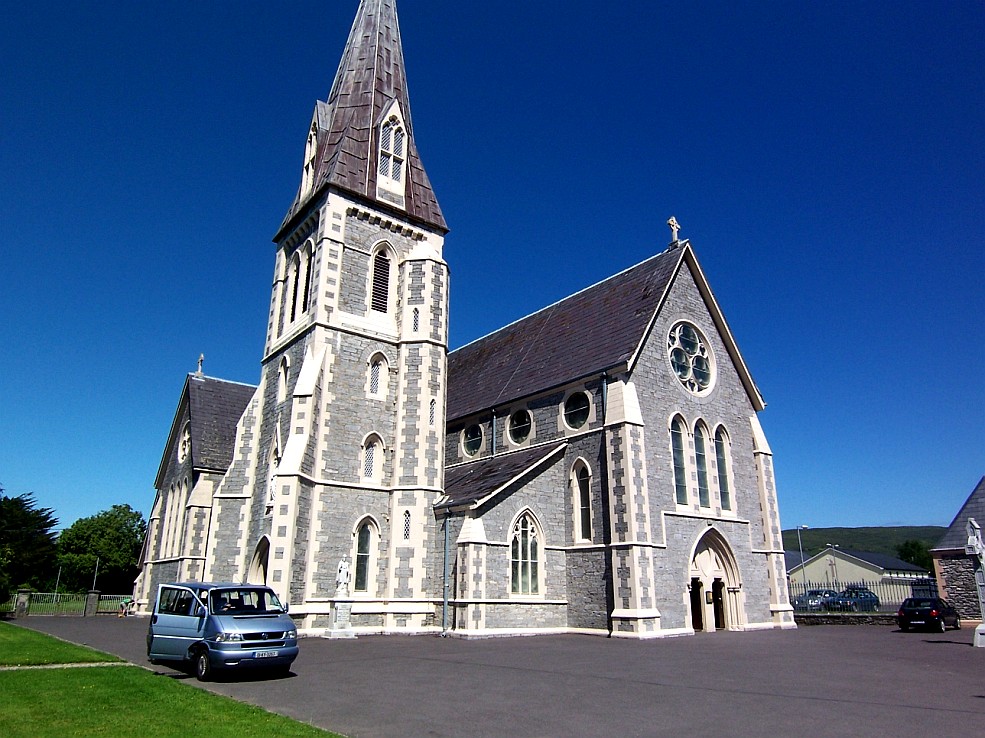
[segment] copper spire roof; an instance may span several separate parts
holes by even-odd
[[[404,210],[413,219],[444,232],[447,227],[416,148],[395,0],[361,0],[327,103],[318,100],[315,117],[318,128],[318,143],[313,187],[307,192],[299,191],[283,222],[275,240],[325,185],[333,186],[386,207],[394,207],[377,196],[377,163],[379,129],[383,117],[395,100],[399,104],[407,134],[406,188]]]

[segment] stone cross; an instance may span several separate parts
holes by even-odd
[[[672,236],[672,242],[676,242],[679,240],[678,235],[679,231],[681,227],[674,216],[671,216],[667,223],[671,230]]]
[[[204,359],[204,354],[200,354],[197,363],[197,372],[198,376],[202,376],[203,371],[202,370]]]

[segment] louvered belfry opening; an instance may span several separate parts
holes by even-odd
[[[390,260],[384,252],[378,252],[374,258],[373,271],[371,303],[372,310],[385,313],[388,312],[389,302],[389,288]]]

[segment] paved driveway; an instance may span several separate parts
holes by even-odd
[[[902,632],[883,626],[818,626],[789,631],[709,634],[641,642],[586,636],[546,636],[473,640],[427,636],[376,636],[347,641],[303,639],[292,677],[211,683],[206,688],[350,736],[825,736],[981,736],[985,719],[985,649],[972,648],[973,628],[966,628],[941,634]],[[93,618],[32,617],[20,622],[32,628],[103,650],[146,666],[144,651],[145,619],[104,616]],[[153,667],[164,678],[179,678],[197,686],[195,679],[162,667]]]

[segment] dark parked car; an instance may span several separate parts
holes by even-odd
[[[868,611],[877,611],[880,604],[878,596],[868,588],[862,587],[849,587],[828,601],[828,609],[838,611],[849,611],[853,612]]]
[[[826,609],[830,599],[837,596],[839,592],[829,589],[811,589],[805,594],[799,595],[792,599],[792,604],[795,610],[800,611],[822,611]]]
[[[943,632],[949,626],[960,629],[961,623],[957,612],[951,605],[941,598],[908,598],[901,605],[897,614],[897,622],[900,630],[905,631],[912,627],[922,627]]]

